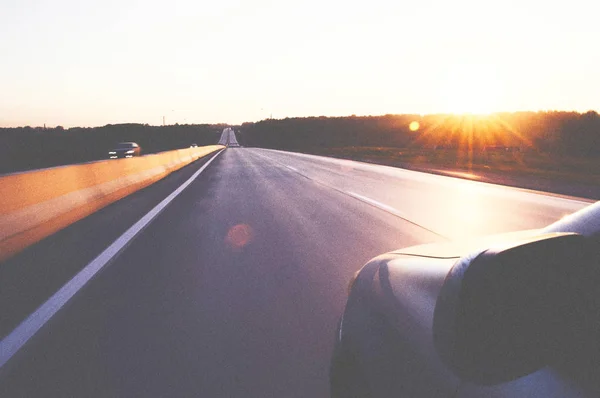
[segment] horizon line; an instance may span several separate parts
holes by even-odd
[[[439,116],[462,116],[481,117],[483,118],[501,114],[545,113],[566,113],[583,115],[591,112],[599,115],[599,110],[594,109],[590,109],[586,111],[572,110],[548,109],[542,109],[538,110],[518,110],[514,111],[474,112],[446,112],[424,113],[397,113],[375,114],[326,115],[294,116],[286,116],[282,118],[273,117],[252,121],[246,121],[239,123],[232,123],[220,122],[212,123],[208,122],[190,123],[159,124],[152,124],[140,122],[128,122],[108,123],[101,125],[75,125],[65,126],[60,124],[52,126],[47,126],[44,122],[44,126],[22,125],[0,125],[0,129],[17,129],[22,128],[41,129],[54,129],[61,127],[66,130],[76,128],[99,128],[108,126],[129,125],[138,125],[152,127],[194,126],[241,126],[248,123],[257,123],[272,120],[300,119],[323,118],[370,118],[396,116],[412,116],[416,117]]]

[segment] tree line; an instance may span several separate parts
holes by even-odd
[[[152,153],[188,147],[193,143],[200,146],[216,144],[225,125],[186,125],[152,126],[140,124],[118,124],[91,128],[84,128],[78,127],[66,129],[60,126],[48,129],[39,127],[0,128],[0,173],[4,173],[98,160],[107,159],[108,151],[116,146],[120,142],[131,141],[136,142],[142,147],[142,154]]]
[[[253,123],[245,123],[234,129],[241,145],[307,152],[314,152],[322,149],[344,147],[406,147],[432,149],[449,148],[477,151],[503,147],[522,150],[533,150],[559,155],[582,157],[600,157],[600,116],[594,110],[585,113],[552,111],[548,112],[530,112],[498,113],[486,116],[466,115],[397,115],[269,119]],[[48,129],[38,127],[0,128],[0,173],[77,163],[108,158],[106,153],[120,141],[134,141],[141,145],[144,154],[189,147],[193,142],[200,146],[217,143],[225,124],[153,126],[141,124],[120,124],[91,128],[78,127],[66,129],[59,127]]]
[[[288,118],[279,120],[269,119],[254,123],[244,123],[238,136],[242,145],[297,151],[311,151],[321,148],[348,147],[408,147],[437,149],[442,148],[451,148],[481,151],[491,148],[508,147],[523,150],[534,150],[562,155],[583,156],[600,156],[600,116],[594,111],[583,113],[554,111],[550,112],[530,112],[498,113],[484,116],[472,115],[404,115]]]

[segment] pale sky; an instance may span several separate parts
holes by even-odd
[[[159,125],[165,115],[167,123],[238,123],[270,117],[369,115],[396,113],[481,112],[527,110],[600,110],[600,6],[596,0],[504,0],[326,1],[217,0],[143,0],[0,0],[0,126],[32,125],[97,126],[112,123],[135,122]]]

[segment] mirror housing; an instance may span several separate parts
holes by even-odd
[[[440,291],[434,312],[433,333],[434,345],[442,361],[461,379],[481,385],[489,385],[513,380],[533,372],[572,352],[574,348],[573,342],[583,337],[583,330],[591,330],[586,325],[590,310],[597,311],[597,301],[590,303],[585,291],[598,281],[598,264],[591,260],[589,246],[585,237],[575,234],[553,233],[515,242],[478,252],[460,259],[449,272]]]

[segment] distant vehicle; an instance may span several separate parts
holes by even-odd
[[[459,398],[488,397],[596,397],[600,396],[600,271],[600,202],[596,203],[541,230],[525,231],[489,237],[478,241],[422,245],[403,249],[379,256],[367,263],[357,274],[351,283],[347,304],[339,325],[331,368],[331,396],[335,398],[368,397],[455,397]]]
[[[110,159],[125,158],[130,158],[136,156],[141,156],[141,147],[137,143],[133,142],[122,142],[117,144],[116,148],[108,152]]]
[[[191,144],[190,148],[196,148],[199,146],[195,143]]]

